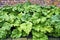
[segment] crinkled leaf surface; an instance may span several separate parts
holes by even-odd
[[[20,26],[20,28],[28,34],[29,34],[32,28],[32,23],[30,22],[25,22],[27,23],[22,23]]]

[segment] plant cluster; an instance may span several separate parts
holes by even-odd
[[[44,6],[44,7],[39,5],[35,5],[34,3],[34,5],[30,3],[25,3],[23,4],[19,4],[12,6],[8,6],[0,7],[0,38],[8,38],[9,37],[14,38],[18,38],[28,36],[31,32],[32,38],[32,40],[48,40],[48,36],[60,37],[60,8],[59,8],[55,6]]]

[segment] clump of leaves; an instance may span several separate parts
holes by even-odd
[[[0,38],[6,38],[8,34],[10,36],[8,37],[15,38],[24,37],[30,35],[28,34],[32,33],[32,40],[48,40],[48,34],[50,36],[59,37],[60,35],[60,8],[59,8],[55,6],[45,6],[43,7],[39,5],[34,5],[30,3],[26,3],[22,4],[18,4],[13,6],[5,6],[0,9]]]

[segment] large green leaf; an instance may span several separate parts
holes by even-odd
[[[2,27],[2,29],[6,30],[10,30],[12,26],[13,25],[7,22],[5,22]]]
[[[16,29],[15,28],[12,32],[11,37],[13,38],[17,38],[21,37],[22,33]]]
[[[2,38],[6,38],[7,31],[4,30],[0,28],[0,40]]]
[[[21,20],[16,19],[13,24],[13,26],[20,26],[21,22]]]
[[[32,23],[30,22],[25,22],[27,23],[22,23],[20,26],[20,28],[28,34],[31,32],[32,27]]]
[[[13,23],[16,18],[13,14],[9,14],[9,21],[7,22]]]
[[[33,30],[32,32],[33,38],[33,40],[48,40],[48,38],[45,34],[41,32],[37,32]]]

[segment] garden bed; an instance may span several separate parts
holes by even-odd
[[[0,8],[0,37],[2,40],[60,40],[60,38],[52,38],[55,37],[60,37],[60,8],[59,8],[55,6],[45,6],[43,7],[39,5],[33,5],[30,3],[26,3],[24,4],[18,4],[14,6],[5,6],[2,8]],[[52,37],[47,37],[49,36],[54,36]],[[3,38],[7,38],[8,39],[3,39]],[[11,39],[12,37],[13,39]],[[16,39],[14,39],[14,38],[15,38]],[[31,39],[31,38],[32,38],[33,39]]]

